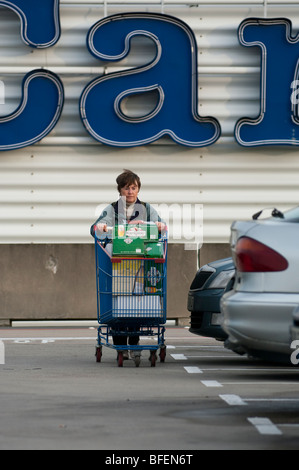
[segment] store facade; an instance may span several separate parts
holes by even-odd
[[[299,119],[298,114],[299,2],[270,0],[239,1],[205,0],[124,1],[32,0],[2,1],[0,3],[0,225],[0,264],[3,277],[0,287],[0,321],[5,324],[22,319],[91,319],[96,317],[95,282],[93,244],[88,230],[103,206],[117,198],[115,179],[124,167],[136,171],[142,179],[141,198],[152,203],[167,216],[170,228],[169,263],[169,317],[186,319],[186,295],[198,264],[229,255],[230,224],[236,219],[247,219],[262,208],[275,207],[284,210],[299,203],[298,168]]]

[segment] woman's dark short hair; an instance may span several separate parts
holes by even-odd
[[[140,191],[141,186],[141,182],[139,176],[130,170],[124,169],[123,173],[119,175],[116,179],[118,192],[120,192],[120,191],[123,187],[128,186],[135,184],[137,184]]]

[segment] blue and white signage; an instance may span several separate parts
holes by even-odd
[[[90,52],[100,60],[111,61],[118,61],[125,58],[130,52],[132,38],[138,36],[148,37],[155,43],[156,55],[152,61],[132,70],[105,75],[93,81],[85,88],[80,101],[80,111],[83,122],[88,132],[97,140],[103,143],[115,146],[128,147],[148,144],[168,134],[174,141],[182,145],[198,147],[210,145],[220,137],[220,126],[215,118],[201,118],[197,112],[198,101],[197,92],[197,49],[194,34],[186,24],[176,18],[165,15],[145,13],[127,13],[108,17],[100,21],[90,30],[87,41]],[[124,114],[121,108],[122,100],[132,95],[143,94],[157,90],[158,98],[156,108],[149,114],[136,118]]]
[[[86,54],[90,53],[100,61],[114,63],[124,59],[130,54],[133,38],[148,38],[154,46],[155,54],[151,60],[135,68],[100,76],[85,86],[79,100],[79,112],[85,129],[98,142],[117,147],[131,147],[149,144],[165,136],[171,137],[176,143],[190,147],[201,147],[214,144],[221,135],[220,125],[216,117],[203,117],[198,114],[198,79],[197,46],[194,34],[188,25],[173,16],[150,13],[125,13],[107,17],[96,23],[88,32]],[[237,122],[235,128],[235,139],[241,146],[282,145],[299,145],[299,35],[293,37],[291,21],[284,18],[265,19],[261,18],[250,18],[243,21],[239,28],[239,39],[242,46],[259,48],[261,52],[261,75],[260,114],[254,118],[244,117]],[[49,70],[37,69],[24,76],[22,102],[13,114],[0,118],[0,151],[16,149],[34,144],[49,134],[59,121],[64,103],[64,89],[60,77]],[[53,47],[60,38],[59,0],[0,0],[0,6],[9,8],[18,14],[21,24],[21,37],[27,46],[38,48]],[[157,99],[152,109],[133,117],[126,109],[125,103],[131,98],[145,98],[154,93]]]
[[[292,37],[292,25],[288,19],[266,19],[252,18],[244,21],[239,28],[239,37],[241,44],[247,47],[258,46],[261,50],[261,103],[259,116],[255,119],[242,118],[235,126],[235,136],[238,143],[244,146],[279,145],[299,145],[299,125],[297,89],[299,85],[299,36]]]
[[[35,70],[25,76],[22,87],[23,91],[22,102],[16,111],[10,115],[0,118],[0,150],[13,150],[29,146],[39,141],[51,132],[57,123],[61,114],[64,101],[64,92],[63,85],[59,77],[54,73],[44,70]]]
[[[6,7],[16,12],[20,19],[21,23],[21,36],[26,45],[37,48],[44,48],[53,46],[59,39],[61,30],[60,26],[59,5],[59,0],[0,0],[0,7]]]

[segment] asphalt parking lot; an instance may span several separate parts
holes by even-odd
[[[167,355],[165,364],[157,362],[156,367],[151,367],[148,358],[148,352],[143,352],[141,366],[137,368],[132,360],[125,361],[123,368],[117,367],[115,351],[104,348],[102,363],[96,363],[94,355],[96,336],[96,328],[44,328],[38,329],[20,328],[0,329],[0,340],[4,350],[0,368],[1,379],[0,384],[1,410],[0,450],[25,449],[94,449],[107,451],[124,450],[134,450],[189,451],[228,449],[255,449],[284,450],[299,449],[299,367],[265,363],[238,356],[223,348],[222,344],[214,340],[195,336],[183,327],[168,327],[166,333]]]

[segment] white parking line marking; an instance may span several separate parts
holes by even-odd
[[[172,359],[179,360],[187,360],[187,357],[183,354],[172,354],[170,355],[174,358]]]
[[[262,401],[269,402],[298,402],[299,400],[298,398],[244,398],[244,400],[252,402],[264,402]]]
[[[0,338],[1,341],[9,341],[22,343],[21,342],[27,343],[26,342],[40,341],[45,342],[45,341],[50,342],[60,341],[64,341],[91,340],[95,341],[97,337],[45,337],[41,337],[21,338],[23,337],[18,338],[14,337],[15,338],[6,337],[8,338]]]
[[[298,386],[299,384],[299,383],[282,381],[282,380],[279,382],[274,382],[271,380],[270,380],[266,382],[265,381],[261,382],[257,381],[252,382],[222,382],[224,386],[225,385],[250,385],[254,386],[259,385],[285,385],[289,386],[291,385]]]
[[[298,374],[298,369],[293,368],[289,368],[287,367],[282,369],[274,368],[276,369],[270,368],[265,369],[259,368],[255,368],[245,367],[241,368],[235,367],[228,367],[220,368],[214,367],[216,368],[204,368],[201,370],[208,371],[214,371],[212,372],[219,371],[233,371],[240,372],[238,371],[247,372],[270,372],[274,373],[281,372],[286,372],[288,373],[293,372],[297,374]]]
[[[191,358],[202,358],[200,359],[205,358],[220,358],[222,359],[226,357],[224,355],[218,356],[220,355],[200,355],[194,356],[189,355],[186,357]]]
[[[224,395],[219,395],[219,397],[225,401],[228,405],[233,406],[240,406],[247,405],[238,395],[228,394]]]
[[[197,345],[195,346],[181,345],[176,346],[179,348],[185,348],[202,349],[214,349],[218,350],[220,349],[224,351],[224,352],[228,352],[232,354],[235,354],[230,351],[226,349],[222,346],[212,345]]]
[[[260,434],[265,435],[282,435],[282,432],[272,423],[270,419],[266,418],[254,417],[256,418],[247,418],[247,419],[257,430]]]
[[[0,342],[0,365],[5,365],[5,346],[3,342],[1,340]]]
[[[184,367],[184,368],[188,373],[193,374],[197,374],[202,373],[202,370],[200,368],[196,367],[188,366],[190,367]]]
[[[295,423],[288,423],[284,424],[281,424],[278,426],[283,427],[298,428],[299,426],[299,424]]]
[[[218,381],[214,380],[209,380],[207,381],[201,381],[201,383],[207,387],[222,387],[222,383],[221,385]]]

